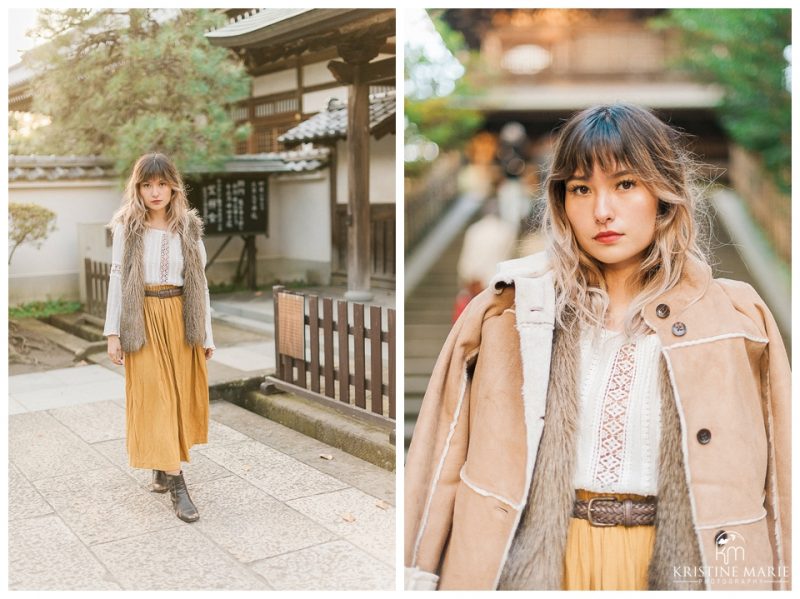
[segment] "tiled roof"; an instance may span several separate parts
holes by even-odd
[[[205,37],[218,39],[235,37],[267,27],[309,11],[314,9],[302,8],[298,9],[284,8],[276,9],[255,9],[251,11],[237,16],[224,25],[207,33]]]
[[[308,145],[301,146],[299,150],[254,154],[238,155],[226,163],[225,172],[274,172],[278,173],[305,172],[315,171],[327,165],[330,152],[329,148],[318,148]]]
[[[20,181],[40,181],[102,179],[116,177],[112,161],[98,156],[18,156],[10,155],[8,170],[9,182]]]
[[[75,180],[114,178],[117,174],[111,160],[95,156],[13,156],[9,157],[9,182]],[[303,145],[298,150],[235,156],[225,164],[225,172],[245,172],[286,173],[315,171],[327,165],[329,158],[330,150],[326,148],[315,148]]]
[[[290,145],[306,142],[345,138],[347,131],[347,104],[333,98],[329,103],[327,109],[310,118],[289,130],[278,138],[280,142]],[[396,111],[396,102],[395,91],[370,95],[370,120],[369,127],[371,131],[387,120],[394,118]]]

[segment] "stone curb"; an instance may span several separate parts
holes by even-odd
[[[225,383],[212,387],[212,399],[223,399],[257,414],[387,470],[394,471],[396,466],[396,447],[390,443],[389,435],[384,431],[343,415],[334,410],[289,393],[279,393],[267,395],[257,391],[259,384],[264,381],[262,376],[233,383]]]

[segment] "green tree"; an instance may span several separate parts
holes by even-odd
[[[51,232],[55,230],[56,214],[47,208],[34,204],[15,203],[11,202],[9,206],[9,246],[10,244],[8,263],[10,265],[13,255],[18,247],[24,243],[29,243],[38,249]]]
[[[787,9],[676,9],[653,21],[654,27],[676,30],[681,48],[678,65],[704,79],[718,83],[724,89],[724,98],[719,109],[721,122],[732,138],[744,147],[760,155],[766,168],[780,189],[789,192],[791,183],[791,96],[786,84],[785,71],[787,64],[784,53],[791,42],[791,11]]]
[[[468,51],[461,33],[453,30],[434,13],[429,15],[440,39],[440,46],[430,43],[406,44],[404,69],[407,88],[413,91],[405,98],[405,114],[408,124],[406,128],[406,139],[421,135],[445,150],[461,147],[483,123],[483,116],[480,112],[458,106],[458,99],[476,94],[465,75],[471,68],[477,68],[477,57]]]
[[[55,154],[104,155],[113,159],[119,173],[127,173],[138,156],[147,151],[161,151],[171,156],[180,169],[218,168],[233,151],[233,144],[247,135],[247,127],[236,127],[229,111],[230,105],[246,97],[249,92],[249,78],[240,62],[229,49],[211,46],[203,34],[226,20],[224,15],[205,10],[131,9],[41,9],[35,34],[50,41],[26,53],[24,59],[38,74],[33,84],[33,112],[50,116],[51,124],[33,131],[31,145],[38,153]]]

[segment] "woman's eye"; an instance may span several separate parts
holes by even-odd
[[[588,186],[584,185],[575,185],[569,188],[570,193],[576,194],[579,195],[584,195],[588,193],[589,191]]]
[[[628,190],[633,188],[634,186],[635,188],[635,181],[633,180],[622,180],[624,181],[620,181],[618,185],[624,190]]]

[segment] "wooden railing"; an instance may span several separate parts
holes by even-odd
[[[85,271],[86,299],[85,312],[100,318],[105,318],[106,314],[106,307],[108,295],[109,275],[111,266],[109,263],[95,262],[88,258],[85,258]]]
[[[396,416],[396,329],[395,310],[345,301],[288,291],[282,286],[274,286],[273,290],[275,330],[276,374],[267,380],[277,387],[325,403],[352,415],[393,427]]]
[[[458,175],[460,168],[460,156],[456,153],[442,154],[434,163],[426,175],[420,179],[405,177],[404,228],[405,233],[404,244],[406,255],[419,242],[438,220],[458,195]]]
[[[396,277],[395,242],[396,219],[396,204],[370,204],[370,245],[371,249],[370,266],[370,275],[376,287],[386,287],[394,289]],[[342,283],[347,281],[347,205],[341,204],[336,206],[335,222],[337,229],[337,245],[335,249],[334,263],[332,272],[333,278],[333,283]]]

